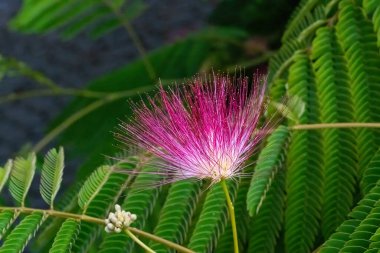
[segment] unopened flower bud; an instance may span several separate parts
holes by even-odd
[[[108,233],[114,232],[119,233],[126,227],[130,226],[131,223],[135,221],[137,217],[136,215],[126,211],[122,210],[120,205],[115,205],[115,213],[111,212],[109,214],[107,219],[105,219],[105,231]]]

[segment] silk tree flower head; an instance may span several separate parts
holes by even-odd
[[[215,75],[209,79],[197,77],[181,87],[177,86],[166,92],[161,84],[158,96],[149,98],[147,102],[134,106],[135,117],[128,123],[119,124],[122,133],[116,136],[128,145],[132,144],[150,152],[159,158],[156,174],[164,175],[170,182],[191,178],[202,179],[209,178],[215,183],[223,179],[227,179],[241,175],[245,163],[269,128],[268,124],[264,124],[259,129],[259,121],[266,107],[266,98],[265,94],[266,82],[265,78],[259,75],[255,75],[251,83],[247,77],[233,78],[222,75]]]

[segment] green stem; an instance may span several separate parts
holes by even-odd
[[[303,5],[301,10],[299,10],[296,16],[291,20],[290,24],[288,24],[286,31],[283,36],[283,40],[285,37],[286,39],[290,36],[291,32],[293,32],[295,28],[305,16],[306,15],[318,4],[319,0],[309,0],[311,1],[307,1],[307,3]]]
[[[276,53],[272,51],[266,51],[268,52],[263,52],[263,54],[251,60],[240,63],[238,64],[240,65],[227,66],[226,71],[228,73],[234,73],[237,71],[235,70],[243,69],[256,66],[266,62]]]
[[[0,105],[6,103],[26,99],[40,97],[68,96],[80,97],[87,98],[101,99],[108,96],[118,96],[120,93],[120,91],[116,92],[106,92],[94,91],[86,89],[61,88],[53,90],[49,89],[39,89],[22,92],[12,93],[7,94],[0,97]],[[178,82],[182,82],[182,79],[160,79],[160,83],[164,86]],[[149,89],[147,85],[145,88],[143,86],[144,91],[148,91]],[[156,88],[152,84],[151,89]],[[135,95],[131,93],[130,96]],[[138,92],[142,92],[139,89]],[[129,96],[128,94],[125,96]]]
[[[327,21],[329,20],[320,19],[322,20],[318,20],[313,23],[301,32],[299,36],[297,38],[298,42],[302,42],[304,40],[308,37],[315,33],[316,30],[323,25],[324,25],[329,22]]]
[[[41,212],[53,216],[63,218],[70,218],[97,224],[104,226],[105,224],[104,220],[86,215],[82,214],[77,214],[60,211],[54,210],[49,209],[49,210],[33,208],[23,207],[0,207],[0,211],[8,210],[16,212],[25,213]],[[144,237],[150,240],[155,241],[175,250],[180,253],[195,253],[195,252],[180,245],[172,242],[144,231],[132,227],[128,227],[127,230],[129,230],[133,233]]]
[[[157,76],[155,72],[154,68],[148,59],[146,53],[145,48],[144,48],[140,39],[135,31],[129,21],[123,14],[120,10],[120,7],[115,6],[111,1],[107,0],[103,0],[104,4],[110,8],[114,13],[116,17],[120,20],[121,23],[127,31],[132,40],[140,55],[142,59],[149,76],[152,80],[155,80]]]
[[[146,251],[150,253],[155,253],[155,251],[150,248],[135,236],[130,230],[126,229],[124,230],[127,235],[134,241],[138,244]]]
[[[35,152],[38,152],[57,136],[71,125],[86,115],[103,105],[109,102],[111,102],[110,101],[103,99],[94,102],[83,108],[69,117],[64,120],[66,121],[63,122],[51,131],[42,139],[34,146],[32,150]]]
[[[7,58],[5,59],[4,59],[8,68],[12,68],[19,72],[22,75],[36,81],[37,83],[50,89],[54,91],[60,90],[62,87],[57,84],[42,73],[37,71],[33,69],[23,62],[17,60],[12,58]],[[0,61],[1,59],[2,58],[0,54]]]
[[[58,96],[72,96],[90,98],[101,98],[106,96],[110,94],[110,93],[103,92],[99,92],[87,90],[75,89],[69,89],[63,88],[58,90],[44,89],[33,90],[24,92],[16,93],[12,93],[2,96],[0,96],[0,104],[11,102],[13,101],[25,99],[37,97]]]
[[[329,123],[309,124],[304,124],[296,125],[289,127],[289,129],[294,130],[305,130],[320,129],[339,128],[380,128],[380,123],[376,122],[367,123],[363,122],[347,122],[343,123]]]
[[[162,238],[146,232],[132,227],[127,228],[134,233],[138,235],[140,235],[146,238],[157,242],[167,246],[168,247],[176,250],[176,252],[185,253],[195,253],[195,252],[178,244],[172,242]]]
[[[36,152],[40,151],[44,147],[57,136],[70,126],[79,120],[84,116],[90,113],[100,107],[104,105],[112,102],[119,99],[126,97],[132,96],[137,94],[140,92],[145,92],[151,90],[155,86],[146,86],[122,92],[115,93],[111,93],[103,98],[99,99],[83,108],[78,111],[67,118],[61,123],[53,129],[42,139],[34,146],[32,150]]]
[[[226,183],[225,179],[222,179],[220,182],[226,197],[228,209],[229,211],[231,222],[233,235],[234,247],[234,253],[239,253],[238,244],[238,238],[236,225],[236,221],[234,208],[233,203],[230,197],[227,184]]]
[[[275,73],[274,73],[272,78],[271,79],[271,80],[275,80],[281,76],[285,71],[293,62],[295,58],[295,56],[299,53],[305,52],[307,50],[305,49],[299,49],[295,51],[291,57],[290,57],[285,61],[282,64]]]

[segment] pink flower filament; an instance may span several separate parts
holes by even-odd
[[[135,106],[135,119],[128,123],[121,124],[122,130],[128,133],[122,137],[122,140],[138,146],[149,151],[161,159],[157,173],[168,176],[173,181],[191,178],[203,179],[208,178],[215,182],[237,176],[242,170],[244,164],[266,132],[267,124],[258,129],[259,121],[265,108],[265,82],[260,75],[256,75],[251,86],[248,78],[232,78],[216,75],[210,81],[198,77],[180,89],[179,86],[166,92],[161,85],[157,98],[148,98],[148,103],[143,103],[139,106]]]

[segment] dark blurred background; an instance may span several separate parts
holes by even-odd
[[[13,57],[26,63],[33,68],[44,73],[50,78],[65,87],[78,87],[82,86],[92,79],[133,60],[138,57],[138,53],[125,30],[121,28],[99,39],[93,40],[84,35],[80,35],[68,41],[64,41],[55,33],[44,35],[26,35],[10,30],[7,25],[9,21],[21,7],[22,1],[18,0],[0,0],[0,54],[7,57]],[[209,16],[217,3],[210,1],[146,0],[147,8],[140,16],[133,21],[133,25],[147,50],[151,50],[173,41],[206,25]],[[66,97],[42,97],[37,99],[29,99],[0,105],[0,160],[2,165],[7,158],[14,156],[26,142],[33,143],[42,138],[48,123],[70,100]],[[4,95],[13,92],[23,91],[37,87],[36,83],[25,78],[16,76],[17,77],[7,77],[0,82],[0,94]]]
[[[247,33],[249,38],[238,43],[239,51],[226,56],[219,58],[229,63],[232,58],[232,63],[254,58],[264,52],[274,52],[280,45],[280,39],[286,23],[291,13],[300,0],[250,0],[144,0],[146,7],[143,12],[133,19],[131,23],[141,40],[143,45],[148,52],[170,43],[209,26],[234,27]],[[18,13],[22,6],[22,0],[0,0],[0,56],[13,58],[25,63],[33,69],[44,74],[58,84],[66,88],[83,87],[91,80],[139,58],[138,52],[125,29],[121,27],[107,34],[96,39],[89,38],[86,33],[82,33],[69,39],[63,39],[57,31],[37,35],[22,32],[10,28],[9,23]],[[43,137],[48,124],[70,101],[69,97],[56,96],[58,97],[41,97],[0,104],[0,160],[3,164],[7,158],[12,157],[26,145],[35,143]],[[28,91],[40,87],[35,82],[20,75],[8,75],[2,76],[0,65],[0,96]]]

